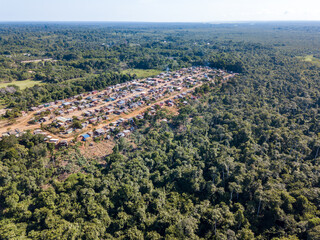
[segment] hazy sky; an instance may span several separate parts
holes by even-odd
[[[0,0],[0,21],[136,21],[159,22],[203,22],[226,21],[273,20],[320,20],[320,0]]]

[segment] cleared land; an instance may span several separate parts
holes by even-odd
[[[320,67],[320,59],[316,58],[312,55],[308,55],[303,57],[302,56],[298,57],[299,59],[303,61],[312,63]]]
[[[161,71],[154,69],[129,69],[122,71],[122,73],[127,74],[131,74],[131,75],[135,74],[137,77],[138,78],[145,78],[155,76],[161,73]]]
[[[38,85],[45,84],[39,81],[31,80],[25,80],[23,81],[16,81],[10,82],[0,83],[0,88],[3,88],[11,85],[15,85],[19,87],[20,89],[24,89],[30,87],[34,87],[32,86]]]

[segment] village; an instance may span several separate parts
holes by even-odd
[[[39,134],[44,135],[45,140],[59,146],[67,146],[71,143],[77,141],[88,141],[88,139],[102,138],[111,139],[110,133],[115,131],[116,127],[122,126],[122,131],[118,132],[115,137],[124,137],[130,134],[134,129],[132,122],[136,119],[143,119],[147,109],[150,115],[156,114],[156,109],[164,107],[174,107],[178,101],[184,105],[190,104],[186,98],[190,101],[197,99],[193,95],[194,89],[207,82],[211,82],[215,84],[219,81],[223,83],[236,74],[220,70],[214,69],[207,67],[193,67],[191,68],[185,68],[175,72],[168,72],[162,73],[155,77],[130,81],[112,86],[102,91],[94,91],[71,97],[71,98],[43,104],[36,107],[32,107],[28,112],[22,112],[21,119],[4,131],[0,128],[3,137],[12,135],[19,136],[28,130],[35,134]]]

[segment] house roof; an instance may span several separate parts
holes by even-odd
[[[86,139],[87,138],[91,137],[90,136],[89,134],[82,134],[81,136]]]
[[[103,129],[98,129],[94,132],[103,133],[106,131]]]
[[[57,117],[56,120],[59,121],[64,122],[68,121],[68,119],[63,117]]]

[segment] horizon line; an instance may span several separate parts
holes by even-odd
[[[178,24],[176,23],[189,24],[222,24],[226,23],[230,24],[239,23],[267,23],[284,22],[282,23],[289,22],[320,22],[320,20],[240,20],[210,21],[190,21],[192,22],[184,21],[127,21],[117,20],[119,21],[113,20],[100,21],[94,20],[0,20],[0,23],[173,23]]]

